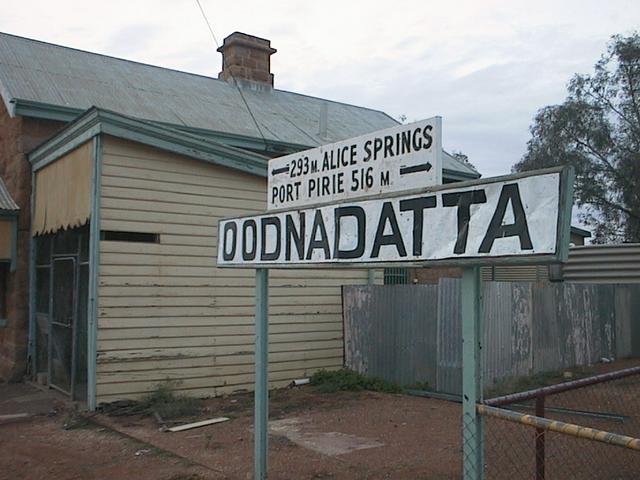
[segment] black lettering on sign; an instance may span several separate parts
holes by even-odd
[[[498,238],[503,238],[515,236],[519,236],[520,246],[521,250],[532,250],[533,248],[528,228],[526,216],[520,196],[519,187],[517,183],[503,185],[496,210],[492,218],[485,236],[479,248],[479,253],[490,253],[494,242]],[[510,202],[514,215],[514,224],[503,225],[504,218],[507,206]]]
[[[320,210],[316,210],[309,243],[307,250],[306,260],[311,260],[314,249],[323,249],[325,257],[325,260],[331,258],[329,244],[326,230],[323,218]],[[320,239],[316,240],[316,237],[319,230],[320,234]]]
[[[286,215],[285,226],[285,258],[287,261],[291,260],[291,251],[292,239],[296,248],[299,260],[304,260],[305,220],[306,214],[300,211],[299,216],[299,230],[296,230],[292,215],[288,214]]]
[[[487,203],[486,195],[484,190],[474,190],[468,191],[442,194],[443,206],[446,207],[458,206],[457,215],[458,234],[454,249],[454,254],[464,254],[466,250],[470,217],[470,205],[475,204]]]
[[[392,136],[388,135],[384,137],[384,157],[392,157],[394,156],[393,151],[393,142],[394,140]]]
[[[266,217],[261,219],[261,248],[260,259],[263,261],[270,261],[279,259],[281,248],[281,220],[277,217]],[[266,252],[267,244],[266,246],[267,236],[267,227],[271,225],[276,229],[276,244],[273,252]]]
[[[413,211],[413,255],[417,256],[422,254],[423,222],[424,215],[423,211],[428,208],[432,208],[436,207],[436,196],[431,196],[427,197],[422,197],[400,201],[400,211]]]
[[[411,131],[412,130],[402,131],[402,152],[401,152],[403,155],[407,153],[411,152],[411,140],[412,136]]]
[[[237,226],[235,222],[231,221],[226,223],[224,227],[223,240],[223,259],[226,261],[232,261],[235,255],[236,248],[237,230]],[[231,243],[231,248],[229,251],[227,242],[228,240],[228,232],[232,232]]]
[[[255,220],[249,219],[244,221],[243,226],[243,236],[242,255],[244,261],[251,261],[255,259],[257,246],[257,226]],[[248,249],[247,240],[247,233],[249,229],[252,229],[252,235],[251,250]]]
[[[428,132],[431,132],[434,126],[430,125],[426,125],[423,131],[423,136],[425,140],[423,143],[423,149],[429,149],[431,146],[433,142],[433,138],[431,134]]]
[[[365,152],[365,156],[363,158],[363,162],[368,162],[371,158],[372,153],[371,150],[371,146],[372,142],[371,140],[367,140],[364,144],[363,149],[364,147]]]
[[[380,185],[383,186],[388,186],[390,182],[389,177],[389,171],[387,170],[380,172]]]
[[[422,130],[419,126],[413,131],[412,140],[413,150],[416,151],[422,149],[422,139],[420,136],[420,134]]]
[[[373,160],[377,160],[378,154],[382,149],[383,145],[383,142],[381,138],[375,138],[374,141],[374,147]]]
[[[335,235],[334,258],[343,259],[349,259],[358,258],[363,255],[365,247],[365,240],[366,218],[365,212],[363,208],[358,206],[348,206],[346,207],[340,207],[336,208],[334,213],[335,223]],[[354,217],[357,222],[356,237],[356,246],[350,250],[341,250],[339,241],[341,236],[341,217]]]
[[[395,245],[400,257],[406,257],[406,250],[398,224],[394,210],[391,202],[384,202],[377,228],[371,255],[372,258],[378,258],[381,246],[388,245]],[[391,228],[391,233],[387,235],[384,234],[387,222],[388,221]]]

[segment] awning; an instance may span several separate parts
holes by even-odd
[[[92,142],[88,141],[35,173],[35,207],[32,221],[33,235],[52,233],[62,229],[73,228],[83,225],[89,220],[91,209],[91,183],[93,167],[92,154]]]

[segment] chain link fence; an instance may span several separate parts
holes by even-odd
[[[478,409],[483,416],[485,479],[552,479],[640,479],[640,440],[634,440],[640,437],[640,366],[489,400]]]

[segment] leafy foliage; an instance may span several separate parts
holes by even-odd
[[[528,143],[528,149],[522,160],[512,168],[518,172],[553,166],[569,164],[576,168],[576,200],[582,208],[581,218],[586,224],[595,227],[595,243],[616,242],[640,242],[640,34],[635,33],[627,37],[613,36],[607,51],[596,64],[591,75],[575,75],[568,85],[568,96],[564,103],[545,107],[539,110],[530,129],[532,136]]]
[[[347,368],[334,371],[321,370],[312,375],[310,379],[311,384],[318,386],[318,390],[323,393],[333,393],[339,391],[357,391],[368,390],[387,393],[398,393],[402,392],[402,388],[397,385],[376,377],[368,377]]]
[[[450,152],[452,156],[462,163],[467,165],[473,169],[477,171],[475,165],[470,162],[468,156],[465,154],[459,151],[454,151]]]

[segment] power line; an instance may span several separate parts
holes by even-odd
[[[261,128],[244,95],[240,86],[230,69],[229,74],[239,94],[261,137],[265,146],[265,151],[267,147],[267,142]],[[200,0],[195,0],[204,19],[206,23],[217,49],[219,49],[220,45],[208,19],[206,14],[201,4]],[[224,57],[223,55],[223,71],[224,69]]]

